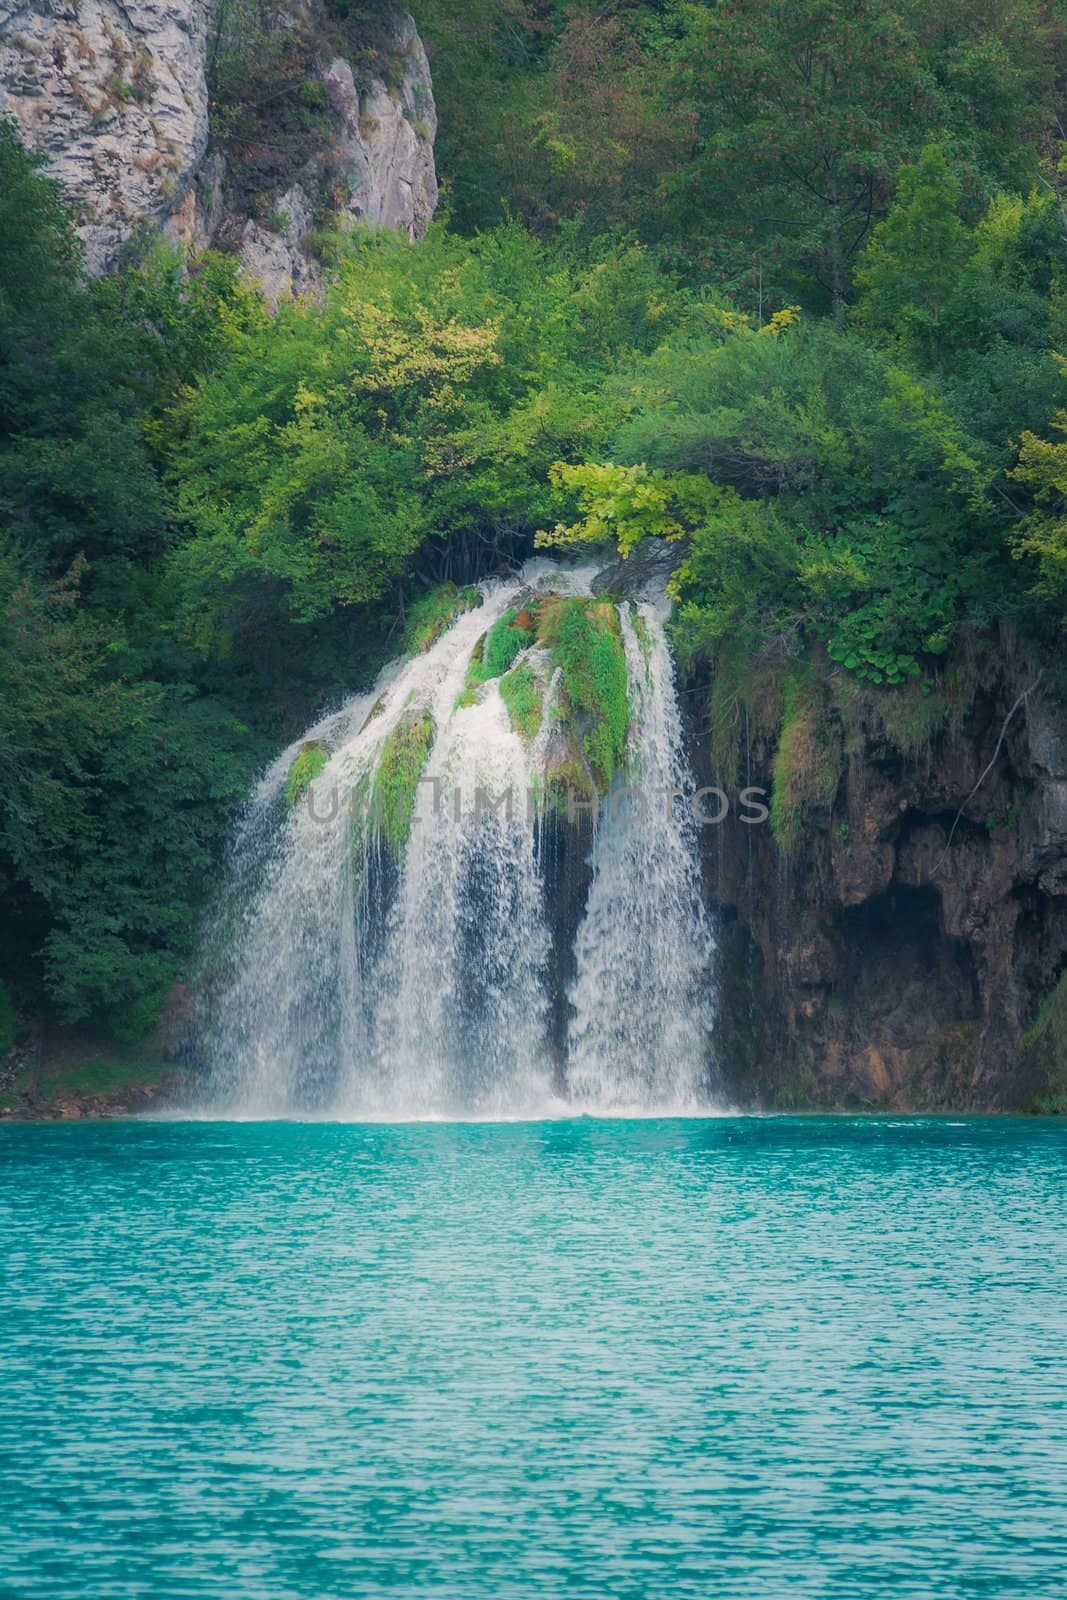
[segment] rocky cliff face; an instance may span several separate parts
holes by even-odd
[[[141,223],[161,220],[187,190],[208,146],[208,94],[206,70],[209,17],[205,0],[0,0],[0,106],[16,119],[27,145],[47,155],[51,170],[78,209],[89,269],[98,273],[114,263]]]
[[[371,42],[341,20],[326,0],[280,0],[274,8],[223,0],[0,0],[0,107],[16,119],[27,145],[42,152],[77,211],[89,270],[103,272],[119,263],[137,234],[150,227],[195,246],[211,244],[239,251],[248,274],[271,300],[313,287],[319,277],[311,236],[322,222],[352,220],[401,229],[419,238],[438,200],[433,155],[436,118],[426,56],[410,16],[384,8]]]
[[[825,661],[804,665],[805,695],[781,696],[782,669],[771,664],[712,692],[712,719],[694,718],[694,750],[702,778],[730,790],[748,782],[776,792],[774,824],[744,825],[735,806],[722,828],[704,830],[707,896],[720,915],[721,1001],[718,1050],[729,1093],[744,1104],[937,1109],[1067,1107],[1061,1028],[1067,1013],[1058,983],[1067,966],[1067,711],[1044,691],[1039,676],[1009,635],[972,641],[937,689],[924,697],[861,693]],[[733,718],[727,739],[718,723]]]

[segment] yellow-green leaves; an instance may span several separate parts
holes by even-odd
[[[645,536],[680,540],[721,503],[724,493],[703,476],[682,473],[668,474],[651,470],[643,464],[632,466],[590,463],[574,467],[558,461],[551,469],[551,482],[560,490],[576,498],[581,516],[571,524],[558,523],[553,530],[538,532],[535,543],[542,547],[572,543],[600,543],[615,540],[623,559]]]

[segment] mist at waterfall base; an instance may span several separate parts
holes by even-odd
[[[631,710],[625,764],[615,785],[641,786],[641,804],[628,807],[612,792],[584,835],[541,809],[560,678],[543,647],[529,646],[520,657],[538,671],[544,701],[540,729],[529,742],[515,729],[495,678],[466,694],[472,660],[493,625],[532,592],[588,596],[594,567],[559,568],[537,559],[513,580],[486,583],[480,604],[460,616],[427,651],[389,665],[374,687],[307,732],[265,775],[241,825],[201,966],[200,1078],[188,1104],[198,1114],[261,1118],[304,1116],[369,1119],[695,1113],[715,1105],[709,1046],[713,1000],[713,936],[702,901],[695,821],[684,800],[648,805],[643,795],[692,792],[662,595],[617,605]],[[402,859],[395,860],[364,808],[389,740],[405,718],[430,713],[434,734]],[[564,927],[546,892],[561,851],[579,856],[565,870],[586,880],[576,925]],[[330,755],[305,804],[285,805],[285,781],[300,747],[319,740]]]

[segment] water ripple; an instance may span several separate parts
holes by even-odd
[[[207,1123],[0,1127],[0,1594],[26,1600],[337,1599],[380,1596],[737,1600],[752,1595],[828,1600],[1051,1596],[1062,1591],[1067,1513],[1066,1128],[1055,1123],[746,1119],[604,1122],[585,1120],[530,1124],[365,1126]]]

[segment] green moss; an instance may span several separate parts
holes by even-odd
[[[385,707],[385,695],[379,697],[364,721],[361,727],[360,732],[364,731],[369,725],[383,714]]]
[[[122,1057],[110,1055],[95,1057],[81,1065],[67,1069],[48,1082],[48,1090],[54,1097],[66,1094],[90,1096],[110,1094],[126,1088],[152,1082],[158,1079],[167,1069],[159,1063],[146,1059],[142,1056]]]
[[[595,801],[598,792],[587,767],[579,756],[575,755],[560,761],[547,773],[545,791],[546,803],[562,817],[567,816],[572,801],[578,805]]]
[[[897,750],[906,755],[913,755],[930,744],[931,740],[943,730],[949,718],[952,703],[949,691],[945,685],[929,678],[914,678],[896,691],[884,691],[877,694],[877,709],[888,739]]]
[[[1023,1035],[1020,1052],[1023,1063],[1040,1077],[1043,1085],[1033,1097],[1028,1108],[1036,1114],[1067,1115],[1067,970],[1043,999],[1035,1020]]]
[[[510,715],[513,725],[527,743],[531,742],[540,730],[543,718],[542,688],[533,670],[527,662],[521,662],[500,680],[500,695]]]
[[[789,853],[796,847],[806,822],[817,812],[830,810],[845,766],[840,724],[829,702],[825,682],[814,671],[798,669],[785,681],[782,725],[773,766],[773,786],[770,821],[774,835],[783,852]]]
[[[148,1038],[160,1022],[172,983],[177,975],[177,965],[173,964],[148,991],[109,1010],[106,1015],[107,1028],[112,1038],[127,1045],[137,1045]]]
[[[91,1043],[79,1040],[73,1044],[62,1041],[50,1045],[44,1064],[26,1064],[0,1096],[0,1109],[17,1112],[26,1110],[50,1112],[71,1101],[121,1095],[128,1090],[153,1088],[175,1072],[174,1066],[146,1053],[143,1049],[116,1043],[97,1053],[91,1053]]]
[[[630,718],[626,664],[617,610],[610,604],[576,597],[548,601],[539,614],[538,633],[561,672],[560,712],[563,722],[573,718],[580,724],[593,723],[581,731],[581,748],[600,793],[606,793],[623,758]]]
[[[323,771],[328,761],[328,753],[324,745],[317,741],[312,741],[304,744],[290,769],[285,788],[285,796],[290,807],[295,806],[307,791],[312,783]]]
[[[472,691],[482,684],[506,673],[522,650],[536,641],[534,631],[523,624],[530,614],[516,606],[504,614],[478,642],[472,655],[464,692]]]
[[[454,583],[448,582],[435,588],[408,609],[403,646],[405,653],[412,655],[426,652],[459,616],[478,605],[481,598],[479,590],[473,587],[458,588]]]
[[[402,853],[407,843],[419,780],[433,744],[434,732],[433,718],[429,710],[408,713],[397,725],[385,743],[375,779],[371,810],[381,833],[397,855]]]
[[[866,758],[873,731],[880,729],[886,745],[908,759],[929,748],[934,738],[944,730],[954,712],[958,712],[966,692],[965,674],[960,664],[955,663],[942,673],[931,673],[911,678],[896,688],[872,688],[846,672],[832,675],[832,696],[843,723],[848,754],[860,759]]]

